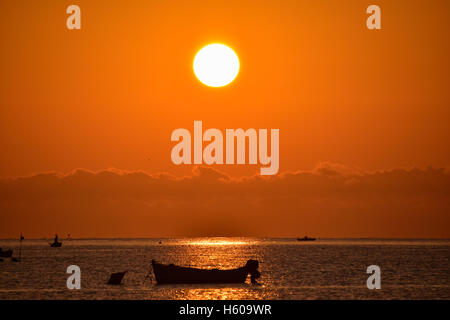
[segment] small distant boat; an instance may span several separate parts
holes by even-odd
[[[302,238],[297,238],[297,241],[314,241],[317,239],[315,238],[311,238],[306,236]]]
[[[152,260],[152,266],[156,281],[159,284],[203,284],[236,283],[244,283],[249,273],[251,276],[251,281],[254,285],[256,283],[256,279],[260,277],[261,273],[257,270],[259,266],[259,261],[250,259],[247,262],[245,266],[239,268],[226,270],[212,269],[202,269],[176,266],[175,264],[165,265]]]
[[[59,242],[58,239],[59,239],[57,234],[56,233],[54,239],[53,243],[49,243],[50,247],[60,247],[62,246],[62,242]]]
[[[62,246],[62,242],[52,242],[54,243],[49,243],[50,247],[61,247]]]
[[[4,249],[0,248],[0,257],[5,258],[10,258],[12,256],[13,252],[13,250],[12,249],[6,250],[2,250]]]

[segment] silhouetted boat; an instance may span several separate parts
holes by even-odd
[[[4,250],[0,248],[0,257],[6,258],[10,258],[12,256],[13,252],[14,251],[10,249],[8,250]]]
[[[297,238],[297,241],[314,241],[317,239],[315,238],[311,238],[306,236],[302,238]]]
[[[158,284],[189,284],[226,283],[245,283],[248,274],[251,274],[251,282],[256,284],[256,279],[260,277],[261,273],[257,270],[259,265],[259,261],[250,259],[247,262],[245,266],[239,268],[226,270],[212,269],[202,269],[176,266],[175,264],[165,265],[152,260],[152,265],[155,278]]]
[[[60,247],[62,246],[62,242],[59,242],[58,239],[59,239],[57,234],[56,233],[54,239],[53,243],[49,243],[50,246],[53,247]]]
[[[52,242],[54,243],[50,243],[48,244],[52,247],[61,247],[62,246],[62,242]]]

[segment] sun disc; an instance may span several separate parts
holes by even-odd
[[[211,44],[204,47],[195,55],[193,66],[194,72],[199,81],[208,86],[213,87],[221,87],[229,84],[235,79],[239,71],[239,60],[237,55],[232,49],[225,45],[214,43],[216,44]]]

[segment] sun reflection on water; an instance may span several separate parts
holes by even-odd
[[[167,250],[162,262],[167,263],[173,263],[177,265],[205,269],[231,269],[241,267],[245,265],[248,259],[255,259],[261,261],[261,257],[258,250],[254,250],[254,244],[259,243],[260,239],[244,238],[234,238],[210,237],[208,238],[190,238],[179,240],[175,255],[170,254]],[[219,300],[228,299],[262,299],[267,298],[268,292],[261,280],[261,285],[251,285],[249,276],[244,284],[191,285],[156,285],[155,289],[161,296],[168,296],[172,299],[190,300],[209,299]],[[171,250],[176,247],[170,247]]]
[[[179,286],[171,285],[156,286],[156,290],[169,294],[171,299],[186,300],[236,300],[247,299],[256,300],[268,298],[268,293],[263,286],[247,284],[237,284],[233,285],[177,285]]]
[[[195,241],[189,242],[189,245],[193,245],[210,246],[222,246],[239,245],[243,245],[248,243],[241,241],[229,241],[221,240],[223,241],[217,240],[212,240],[214,241],[208,240],[203,240],[201,241]]]
[[[190,239],[185,243],[188,245],[209,246],[229,246],[248,245],[252,245],[258,242],[257,240],[243,239],[218,238],[201,238],[197,239]]]

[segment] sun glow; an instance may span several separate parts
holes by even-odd
[[[205,240],[193,241],[188,244],[192,245],[209,246],[217,246],[236,245],[243,245],[248,243],[244,241],[223,240],[215,240],[207,239],[209,240]]]
[[[234,80],[239,72],[239,61],[238,57],[234,51],[226,45],[215,43],[216,44],[211,44],[204,47],[197,53],[194,59],[193,66],[194,72],[197,78],[204,84],[211,87],[221,87],[229,84]]]

